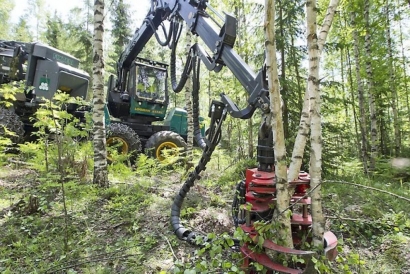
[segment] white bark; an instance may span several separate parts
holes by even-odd
[[[265,36],[266,61],[271,113],[266,118],[267,124],[271,126],[273,134],[273,139],[275,159],[275,174],[277,194],[277,207],[275,213],[274,219],[280,224],[278,232],[279,236],[280,244],[289,247],[293,247],[288,206],[290,201],[289,196],[287,177],[286,152],[284,136],[284,132],[282,116],[281,103],[277,65],[275,38],[275,0],[265,0],[265,26],[264,24]]]
[[[93,135],[94,153],[94,175],[93,182],[102,187],[108,187],[107,161],[106,142],[104,111],[104,80],[103,76],[104,72],[103,46],[104,26],[104,0],[95,0],[94,5],[94,31],[93,54],[93,129],[94,137]]]
[[[302,162],[304,149],[305,149],[307,137],[309,135],[310,127],[310,101],[307,89],[304,99],[304,103],[303,106],[301,119],[299,124],[298,133],[295,141],[294,150],[293,148],[291,163],[289,167],[288,181],[294,181],[298,176]],[[322,25],[319,34],[318,46],[319,50],[319,58],[320,58],[327,36],[333,21],[334,15],[339,4],[340,0],[331,0],[328,7],[327,12]]]
[[[185,105],[187,113],[187,149],[186,154],[187,152],[186,159],[189,164],[192,160],[193,154],[192,155],[193,149],[193,131],[194,133],[193,124],[193,118],[192,95],[192,75],[191,73],[188,77],[185,87]],[[187,28],[186,35],[186,50],[187,54],[190,54],[190,50],[192,43],[192,37],[191,32],[189,28]]]
[[[307,40],[309,65],[308,88],[310,101],[311,133],[310,174],[311,178],[310,187],[315,190],[311,192],[311,196],[312,204],[311,203],[312,219],[313,245],[319,247],[323,247],[323,237],[325,221],[322,209],[321,188],[322,179],[321,175],[322,167],[322,139],[321,116],[320,110],[321,106],[321,102],[319,88],[319,60],[320,56],[319,52],[316,19],[317,21],[317,11],[316,0],[310,0],[306,2],[307,20]]]

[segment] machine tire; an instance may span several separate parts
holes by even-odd
[[[0,136],[3,137],[10,138],[13,143],[16,144],[20,143],[23,141],[25,132],[24,127],[24,125],[20,118],[12,109],[8,109],[3,107],[0,107]],[[8,129],[7,130],[15,133],[15,136],[6,135],[4,128],[4,127]]]
[[[151,136],[147,141],[145,148],[147,155],[156,159],[160,161],[161,163],[170,164],[174,163],[180,160],[180,155],[187,150],[187,145],[183,138],[178,134],[174,132],[170,131],[160,131]],[[171,151],[170,154],[173,157],[167,157],[161,154],[163,149],[176,149],[175,151]]]
[[[118,123],[112,123],[107,126],[107,147],[114,145],[119,143],[118,152],[125,155],[131,154],[129,156],[130,161],[133,162],[135,161],[139,153],[141,152],[142,148],[140,139],[136,132],[128,126],[124,124]],[[107,159],[109,163],[112,163],[112,158],[107,154]]]

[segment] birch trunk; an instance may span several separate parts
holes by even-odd
[[[370,20],[369,16],[370,10],[370,5],[369,0],[365,0],[365,9],[364,13],[365,21],[366,32],[365,37],[366,63],[367,85],[368,92],[369,96],[370,124],[371,140],[371,145],[369,167],[369,172],[373,172],[375,169],[376,160],[378,152],[378,139],[377,116],[377,112],[376,107],[375,96],[373,86],[373,74],[371,60],[372,52],[371,48],[370,25]]]
[[[388,60],[390,91],[391,91],[392,99],[391,105],[393,114],[394,136],[394,141],[395,145],[394,149],[396,158],[400,155],[401,140],[401,136],[400,125],[398,114],[398,98],[396,86],[395,81],[394,67],[393,60],[393,47],[391,35],[390,9],[389,5],[389,1],[386,1],[386,17],[387,21],[386,28],[386,32],[388,47],[389,62]]]
[[[187,113],[187,143],[186,158],[186,162],[188,163],[187,167],[188,169],[191,165],[193,158],[193,131],[194,133],[193,124],[193,118],[192,95],[192,90],[193,84],[192,79],[192,75],[191,73],[188,77],[185,87],[185,105]],[[191,32],[189,28],[187,28],[186,35],[186,50],[187,54],[191,54],[190,50],[192,43],[192,37]]]
[[[270,101],[270,108],[271,112],[265,118],[267,124],[271,126],[273,136],[273,140],[275,159],[275,175],[277,194],[277,207],[273,218],[279,223],[278,233],[280,244],[289,247],[293,247],[289,214],[290,214],[288,207],[290,202],[288,190],[287,173],[286,153],[282,115],[277,64],[275,38],[275,0],[265,0],[265,22],[264,26],[266,55],[266,63],[268,82]]]
[[[321,116],[320,110],[321,104],[319,89],[319,62],[320,56],[319,51],[316,19],[317,21],[317,11],[316,0],[310,0],[306,2],[307,34],[307,39],[309,66],[308,88],[310,104],[311,134],[310,140],[311,144],[310,161],[310,174],[311,180],[310,184],[312,189],[314,189],[311,193],[312,205],[311,203],[312,219],[313,245],[319,247],[323,247],[323,238],[325,221],[322,209],[321,188],[322,179],[321,175],[322,167],[322,139]]]
[[[94,30],[93,53],[93,117],[92,115],[93,123],[94,169],[93,184],[97,184],[101,187],[108,187],[109,185],[107,169],[106,134],[105,130],[104,107],[104,80],[103,76],[104,72],[103,46],[104,24],[103,22],[104,18],[104,0],[95,0],[94,5]]]
[[[292,181],[297,178],[302,164],[303,154],[306,144],[307,136],[309,135],[310,127],[311,120],[309,114],[311,109],[309,96],[307,90],[305,94],[301,117],[299,125],[298,132],[295,142],[294,149],[293,149],[291,162],[289,168],[288,181]],[[339,4],[340,0],[331,0],[328,7],[327,12],[325,17],[319,34],[318,45],[318,57],[320,60],[320,56],[334,17],[335,12]]]
[[[364,89],[361,77],[360,70],[361,72],[360,58],[359,43],[357,29],[355,28],[353,32],[354,54],[355,63],[356,67],[356,77],[358,93],[359,113],[360,118],[359,120],[359,124],[361,135],[361,157],[362,157],[364,173],[367,174],[368,172],[368,155],[367,146],[368,140],[367,142],[366,127],[366,117],[365,106]],[[351,16],[352,26],[356,26],[355,19],[355,15],[352,11]]]

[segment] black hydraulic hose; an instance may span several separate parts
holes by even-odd
[[[200,160],[198,164],[188,177],[188,178],[174,199],[174,201],[171,210],[171,224],[173,228],[174,232],[178,238],[186,241],[193,245],[197,244],[197,233],[186,228],[181,224],[180,218],[180,214],[183,202],[186,196],[190,189],[194,184],[197,179],[200,179],[200,173],[206,169],[206,165],[209,161],[214,150],[217,145],[211,145],[206,147]]]
[[[173,38],[171,44],[171,62],[170,67],[171,77],[171,81],[172,87],[174,92],[178,93],[179,92],[183,89],[185,85],[192,68],[192,58],[190,54],[188,56],[182,73],[181,77],[179,81],[177,81],[176,74],[176,50],[177,46],[181,33],[182,29],[177,22],[174,22],[174,29],[172,35]]]
[[[208,141],[201,158],[198,164],[195,168],[190,174],[178,193],[175,198],[171,210],[171,223],[174,232],[179,239],[184,240],[194,245],[198,244],[197,240],[199,236],[198,236],[197,232],[192,231],[186,228],[181,224],[180,217],[181,210],[183,202],[186,196],[190,189],[194,184],[197,179],[200,179],[200,173],[206,169],[206,165],[210,160],[212,154],[218,143],[220,139],[221,129],[222,123],[226,116],[226,110],[224,109],[222,116],[217,119],[213,119],[214,123],[210,125],[213,129],[214,134],[208,136],[210,140]],[[201,236],[203,240],[206,240],[205,236]]]
[[[171,49],[175,46],[176,48],[176,45],[178,42],[182,32],[182,28],[183,29],[180,23],[179,23],[176,19],[171,22],[171,27],[173,31],[173,33],[171,36],[172,39],[168,45],[169,49]]]
[[[163,23],[161,23],[161,27],[165,37],[166,37],[165,41],[162,41],[159,36],[156,29],[154,24],[152,20],[147,20],[149,25],[150,25],[154,33],[156,40],[161,46],[165,46],[169,45],[170,42],[172,37],[173,30],[173,26],[172,23],[169,29],[169,32],[167,33],[166,29]]]
[[[197,56],[195,56],[192,61],[193,71],[193,89],[192,93],[193,103],[193,115],[194,135],[195,139],[199,147],[203,150],[206,148],[206,143],[201,133],[200,123],[199,118],[199,95],[200,83],[199,79],[200,71],[200,63]]]

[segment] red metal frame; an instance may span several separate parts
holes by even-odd
[[[256,168],[246,170],[245,191],[245,202],[251,205],[250,211],[248,206],[241,209],[246,221],[245,224],[239,225],[244,232],[249,234],[255,243],[248,243],[241,247],[241,251],[244,257],[242,268],[250,273],[253,273],[251,263],[258,262],[271,271],[293,274],[298,273],[303,273],[304,265],[299,265],[300,269],[286,267],[274,261],[265,253],[257,253],[251,250],[252,245],[256,245],[258,234],[253,225],[254,221],[258,220],[258,216],[267,216],[269,217],[276,203],[276,196],[275,173],[259,171]],[[304,197],[310,186],[310,178],[309,174],[302,171],[297,179],[289,184],[295,188],[295,192],[291,199],[290,203],[299,205],[301,208],[301,213],[292,213],[291,222],[293,240],[295,248],[300,248],[302,240],[310,242],[312,238],[308,235],[312,224],[312,218],[309,212],[311,201],[310,197]],[[315,252],[288,248],[278,245],[271,240],[266,239],[263,244],[263,248],[284,254],[311,257]],[[324,233],[325,256],[330,260],[334,260],[337,255],[337,237],[330,231]]]

